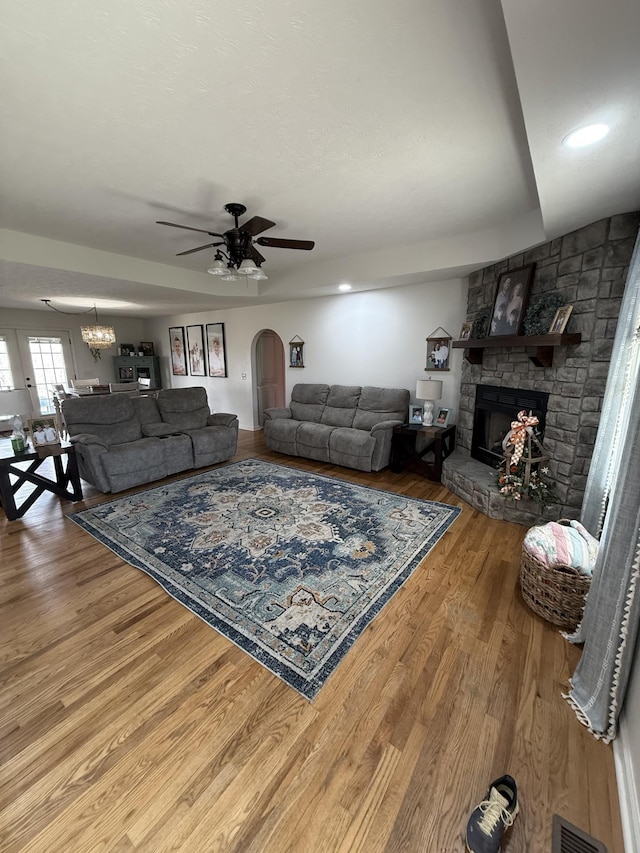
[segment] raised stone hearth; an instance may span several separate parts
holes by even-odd
[[[516,501],[500,494],[496,481],[496,471],[489,466],[474,459],[463,451],[457,450],[444,461],[443,468],[442,481],[444,485],[476,509],[489,517],[513,522],[529,526],[560,517],[556,507],[544,508],[532,501]],[[575,511],[572,517],[578,517]]]
[[[482,364],[463,362],[460,403],[457,421],[457,450],[444,462],[443,483],[477,509],[490,516],[529,525],[536,521],[579,516],[600,415],[619,310],[633,248],[640,224],[640,213],[635,212],[604,219],[476,272],[470,276],[467,319],[491,315],[499,275],[535,262],[536,268],[529,299],[530,306],[544,294],[555,292],[561,295],[563,304],[574,306],[566,331],[582,333],[580,345],[556,347],[552,367],[538,367],[531,362],[525,346],[492,347],[485,350]],[[535,389],[549,394],[544,441],[545,450],[549,456],[550,479],[555,483],[561,502],[543,511],[536,503],[506,498],[499,493],[494,469],[470,457],[474,419],[476,388],[479,384],[520,389]]]

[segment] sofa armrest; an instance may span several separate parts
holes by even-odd
[[[232,427],[237,421],[237,417],[235,414],[225,413],[215,413],[208,416],[207,421],[207,425],[215,425]]]
[[[264,409],[263,413],[267,419],[286,418],[290,420],[292,416],[290,408],[275,407],[272,407]]]
[[[70,437],[70,441],[72,444],[91,445],[100,445],[108,449],[108,443],[96,434],[86,433],[80,433]]]
[[[398,426],[402,426],[404,422],[397,419],[393,419],[380,422],[374,425],[370,430],[372,434],[379,431],[392,429]]]
[[[141,427],[142,432],[145,437],[163,437],[171,435],[176,435],[182,432],[178,426],[162,422],[153,422],[155,423],[142,424]]]

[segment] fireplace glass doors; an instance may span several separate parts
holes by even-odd
[[[486,464],[497,468],[504,455],[502,441],[511,427],[511,422],[515,420],[519,411],[524,410],[538,417],[539,423],[536,430],[542,439],[544,432],[549,394],[545,392],[532,391],[487,385],[477,385],[471,452],[472,457]]]

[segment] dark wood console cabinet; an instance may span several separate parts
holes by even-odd
[[[481,364],[483,360],[484,350],[490,348],[499,348],[522,347],[531,348],[536,351],[528,353],[530,360],[538,367],[552,367],[554,347],[576,345],[581,343],[582,338],[581,333],[564,334],[549,334],[532,336],[512,335],[505,335],[479,339],[461,340],[452,341],[452,348],[464,348],[467,361],[472,364]]]
[[[158,389],[162,387],[159,358],[158,356],[114,356],[113,360],[115,377],[115,381],[119,383],[124,382],[136,382],[139,378],[151,379],[151,389]]]

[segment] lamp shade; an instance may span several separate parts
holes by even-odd
[[[418,380],[416,384],[416,398],[423,400],[440,400],[442,395],[443,382],[440,380],[429,380]]]
[[[33,406],[30,393],[27,389],[15,389],[13,390],[0,390],[0,416],[13,416],[27,414],[33,412]]]

